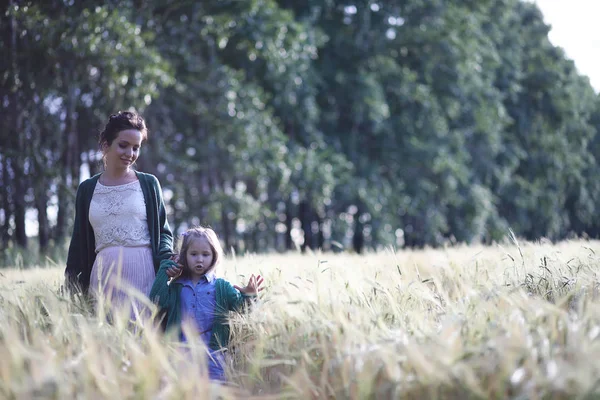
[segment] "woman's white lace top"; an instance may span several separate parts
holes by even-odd
[[[150,235],[148,227],[145,202],[139,180],[116,186],[105,186],[97,182],[91,201],[89,212],[89,220],[94,232],[97,252],[108,246],[125,246],[129,247],[144,246],[150,246]]]

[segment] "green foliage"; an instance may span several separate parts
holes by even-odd
[[[549,43],[547,26],[535,4],[516,0],[456,1],[306,1],[272,0],[183,2],[137,1],[96,3],[52,1],[46,2],[9,2],[1,16],[0,30],[7,40],[0,42],[1,59],[2,131],[0,218],[2,244],[26,246],[25,211],[37,208],[41,251],[68,238],[74,192],[83,170],[99,171],[95,135],[110,112],[129,107],[144,111],[151,131],[139,162],[140,169],[159,175],[169,204],[169,218],[177,231],[190,224],[205,223],[217,228],[228,248],[286,250],[302,243],[309,248],[353,247],[358,253],[365,247],[442,245],[449,242],[489,242],[502,239],[510,227],[521,237],[558,239],[573,235],[599,235],[600,186],[596,183],[600,102],[586,78],[580,76],[561,50]],[[49,219],[48,209],[58,216]]]

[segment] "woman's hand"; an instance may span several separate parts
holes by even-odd
[[[181,276],[183,269],[180,267],[171,267],[166,270],[166,272],[167,276],[172,279],[175,279]]]
[[[261,286],[264,280],[261,275],[256,275],[252,274],[249,280],[247,285],[245,287],[241,287],[236,285],[233,286],[242,293],[246,295],[255,295],[261,291],[265,289]]]

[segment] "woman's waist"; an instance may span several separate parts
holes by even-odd
[[[117,244],[108,244],[97,248],[96,252],[99,256],[104,253],[132,252],[141,252],[143,253],[152,252],[150,244],[123,245]]]

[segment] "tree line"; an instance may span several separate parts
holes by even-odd
[[[502,239],[511,228],[520,237],[560,239],[574,235],[598,236],[600,229],[599,137],[600,102],[587,77],[579,75],[573,62],[547,39],[549,30],[535,4],[518,0],[364,0],[349,2],[333,0],[209,0],[198,2],[151,0],[107,1],[103,5],[90,1],[49,0],[42,2],[9,0],[0,12],[0,110],[0,245],[3,250],[28,248],[27,216],[34,216],[40,253],[66,246],[73,221],[75,192],[81,179],[102,169],[96,137],[109,113],[132,107],[144,114],[151,132],[138,160],[138,169],[158,175],[163,187],[174,232],[192,224],[209,224],[219,232],[226,248],[241,251],[350,248],[357,252],[384,246],[437,246],[452,242],[489,242]]]

